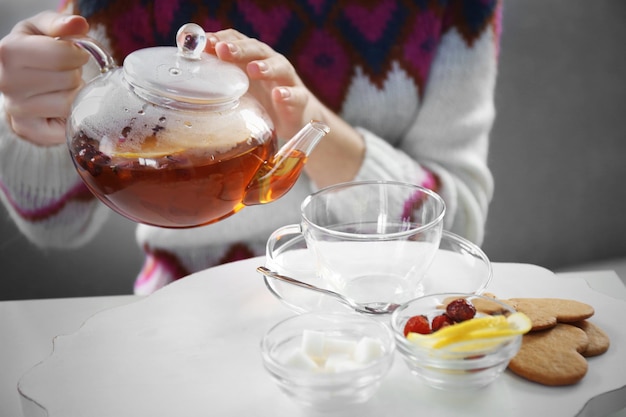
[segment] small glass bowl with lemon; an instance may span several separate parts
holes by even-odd
[[[391,326],[395,337],[397,350],[402,356],[410,371],[430,386],[441,389],[474,389],[490,384],[506,369],[510,360],[519,350],[522,340],[522,335],[530,330],[531,324],[530,319],[522,313],[517,312],[509,306],[493,298],[481,295],[460,293],[444,293],[424,296],[411,300],[395,310],[391,318]],[[458,317],[459,312],[453,313],[451,301],[458,305],[467,304],[475,312],[469,317]]]

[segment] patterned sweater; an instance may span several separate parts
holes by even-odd
[[[258,38],[287,57],[309,89],[360,132],[366,144],[365,158],[355,180],[386,179],[415,183],[435,188],[447,202],[445,227],[478,243],[482,242],[487,211],[493,190],[493,180],[487,165],[488,138],[495,114],[493,101],[499,41],[500,4],[495,0],[288,0],[279,2],[259,0],[67,0],[64,9],[85,16],[91,25],[91,36],[101,41],[121,64],[125,56],[136,49],[159,45],[174,45],[176,31],[183,23],[196,22],[209,32],[232,27],[249,36]],[[41,247],[76,247],[93,238],[111,211],[90,195],[79,180],[65,146],[38,147],[15,136],[0,113],[0,197],[12,219],[28,238]],[[135,285],[135,293],[149,293],[173,280],[209,266],[264,253],[264,244],[270,233],[280,226],[298,222],[300,201],[316,187],[304,175],[285,197],[270,204],[250,207],[218,223],[194,229],[163,229],[139,224],[136,239],[146,253],[146,261]]]

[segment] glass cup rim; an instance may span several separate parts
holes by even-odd
[[[307,196],[303,201],[300,208],[302,221],[312,228],[329,235],[339,237],[343,239],[356,241],[365,240],[391,240],[424,232],[443,224],[443,220],[446,212],[446,205],[444,200],[439,194],[432,190],[423,186],[406,182],[385,180],[366,180],[362,181],[352,181],[339,183],[325,187]],[[367,233],[369,234],[344,232],[333,230],[315,223],[306,215],[306,206],[316,197],[322,194],[326,194],[341,189],[368,185],[385,185],[400,186],[406,188],[410,188],[423,193],[434,199],[437,203],[439,211],[436,217],[429,222],[418,227],[405,231],[380,234]]]

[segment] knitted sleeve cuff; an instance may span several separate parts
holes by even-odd
[[[67,146],[63,144],[48,147],[36,145],[17,136],[8,125],[4,111],[0,109],[0,179],[3,189],[18,206],[25,209],[34,209],[42,207],[48,201],[59,198],[77,185],[79,179],[71,161]],[[3,101],[0,97],[0,108]]]
[[[366,147],[366,151],[364,160],[360,170],[354,180],[370,180],[375,179],[392,180],[417,184],[436,191],[438,187],[438,180],[434,174],[429,170],[422,166],[405,153],[391,146],[388,142],[369,131],[363,128],[357,127],[357,129],[364,139]]]
[[[100,205],[79,178],[72,163],[67,147],[63,144],[49,147],[38,146],[20,138],[16,135],[8,124],[3,104],[3,99],[0,94],[0,199],[20,231],[34,243],[40,246],[53,247],[71,247],[81,245],[94,235],[106,218],[106,207]]]

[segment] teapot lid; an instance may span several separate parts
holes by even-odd
[[[201,27],[190,22],[180,28],[176,37],[177,47],[156,47],[137,50],[126,57],[123,67],[126,79],[134,86],[141,89],[150,96],[155,96],[167,101],[174,101],[195,104],[219,104],[237,99],[245,93],[249,86],[249,81],[245,73],[236,65],[223,61],[212,55],[204,52],[206,41],[206,34]]]

